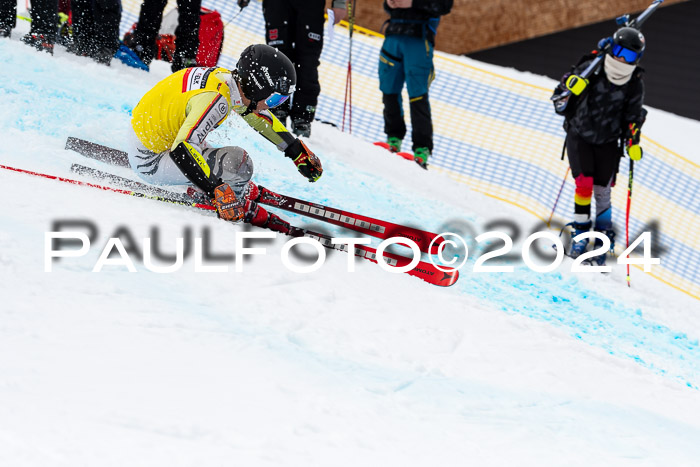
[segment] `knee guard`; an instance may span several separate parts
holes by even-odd
[[[212,169],[213,173],[231,186],[238,197],[243,196],[248,183],[252,177],[254,170],[253,161],[245,150],[239,147],[233,146],[228,147],[205,149],[204,154]]]

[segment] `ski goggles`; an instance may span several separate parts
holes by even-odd
[[[629,49],[615,43],[612,48],[612,55],[615,57],[620,57],[624,59],[627,63],[631,64],[636,63],[641,58],[642,54]]]
[[[280,105],[286,101],[290,96],[282,94],[275,92],[266,99],[265,100],[265,104],[270,108],[274,108]]]

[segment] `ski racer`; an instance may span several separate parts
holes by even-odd
[[[250,181],[253,173],[253,162],[247,152],[239,147],[210,148],[205,141],[208,134],[217,127],[234,111],[259,133],[293,160],[299,172],[311,182],[315,182],[322,174],[322,165],[317,157],[300,139],[293,137],[269,110],[286,101],[295,90],[296,76],[292,63],[284,54],[264,44],[248,46],[242,53],[235,69],[195,67],[183,69],[162,80],[146,93],[134,109],[132,116],[132,139],[128,153],[131,167],[142,178],[150,183],[162,185],[192,183],[209,196],[220,218],[235,222],[243,220],[254,225],[289,234],[289,224],[258,206],[254,201],[257,196],[257,186]]]
[[[643,152],[639,144],[641,135],[640,130],[647,112],[643,107],[644,92],[643,71],[638,65],[645,49],[645,38],[639,30],[629,27],[623,27],[615,32],[612,38],[606,38],[600,41],[598,50],[583,57],[570,73],[565,74],[555,90],[555,96],[568,89],[571,93],[568,104],[562,113],[565,117],[564,128],[567,133],[565,143],[572,175],[575,181],[575,201],[572,239],[569,255],[575,258],[586,252],[589,238],[574,242],[573,237],[591,229],[591,200],[595,196],[596,214],[594,229],[607,235],[611,241],[611,251],[614,246],[614,235],[612,219],[611,192],[624,149],[632,161],[641,160]],[[579,75],[599,53],[604,53],[603,66],[586,80]],[[596,265],[605,265],[606,253],[593,258]],[[600,247],[603,241],[596,239],[594,248]]]

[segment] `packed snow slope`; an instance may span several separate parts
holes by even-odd
[[[243,263],[243,272],[236,272],[232,259],[207,263],[229,271],[199,273],[191,255],[178,272],[158,274],[133,255],[135,273],[123,265],[105,265],[101,272],[91,272],[113,233],[141,252],[143,238],[158,236],[159,249],[172,255],[178,236],[209,237],[212,252],[220,256],[234,254],[236,234],[246,229],[195,210],[0,170],[0,426],[0,466],[370,465],[696,465],[700,456],[700,319],[697,301],[634,269],[631,288],[626,287],[624,269],[617,265],[610,275],[570,273],[570,261],[551,273],[535,273],[516,260],[514,273],[473,273],[474,247],[455,287],[439,288],[403,274],[391,274],[366,261],[357,262],[355,274],[347,272],[347,255],[332,253],[320,271],[302,275],[286,269],[279,258],[284,240],[255,244],[268,252]],[[234,117],[210,137],[214,145],[238,144],[254,156],[257,183],[289,195],[436,232],[462,226],[481,234],[491,222],[509,220],[529,234],[537,225],[537,219],[330,127],[316,124],[308,144],[322,159],[325,171],[319,183],[307,184],[288,159]],[[70,165],[76,161],[131,177],[128,170],[110,168],[63,149],[66,137],[71,135],[124,149],[131,109],[148,89],[169,72],[163,64],[148,74],[115,64],[110,69],[56,50],[54,58],[31,50],[14,39],[0,41],[0,164],[71,178]],[[52,272],[45,272],[45,235],[58,222],[89,221],[97,232],[86,255],[52,261]],[[338,236],[355,235],[282,212],[294,224],[311,225]]]

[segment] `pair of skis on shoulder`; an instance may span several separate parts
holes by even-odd
[[[439,250],[444,239],[434,233],[310,202],[273,192],[260,186],[260,196],[257,202],[349,229],[360,233],[382,239],[397,237],[403,237],[414,241],[423,253],[436,254]],[[76,173],[109,182],[131,190],[129,194],[140,196],[139,190],[149,194],[149,198],[206,209],[214,210],[204,194],[193,189],[188,190],[188,193],[178,193],[78,164],[73,164],[71,170]],[[69,137],[66,144],[66,149],[72,150],[84,156],[116,166],[129,167],[128,157],[125,152],[77,138]],[[455,270],[442,271],[430,262],[420,261],[408,274],[418,277],[432,284],[440,286],[451,286],[458,280],[459,272]],[[330,236],[301,228],[306,236],[316,239],[327,248],[348,251],[348,245],[332,244]],[[411,258],[385,251],[383,255],[389,265],[400,267],[411,263]],[[376,262],[376,249],[363,245],[356,245],[354,255]]]

